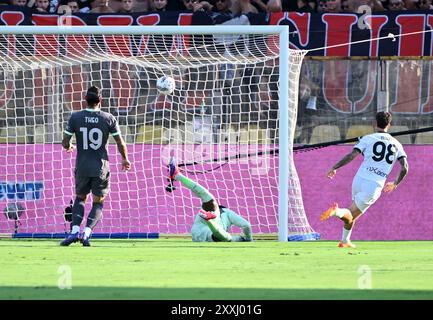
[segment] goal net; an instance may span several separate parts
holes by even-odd
[[[166,192],[168,160],[174,155],[183,173],[207,188],[221,204],[238,213],[250,221],[255,235],[276,235],[293,240],[317,239],[318,235],[310,227],[303,206],[300,185],[292,157],[293,138],[296,126],[299,74],[304,52],[280,48],[280,31],[284,28],[257,28],[254,34],[243,32],[249,29],[235,27],[232,34],[216,27],[206,30],[170,28],[157,34],[147,27],[107,28],[81,28],[79,34],[74,27],[61,29],[47,28],[34,35],[25,27],[0,35],[0,85],[2,94],[0,102],[0,208],[4,213],[0,218],[0,233],[21,237],[63,237],[71,226],[64,218],[64,210],[75,197],[74,167],[76,154],[65,153],[60,143],[65,125],[72,112],[85,108],[84,96],[88,87],[95,85],[102,89],[102,110],[111,113],[117,118],[133,168],[127,173],[120,171],[120,159],[114,141],[110,139],[111,190],[105,201],[102,219],[95,229],[95,237],[156,237],[167,234],[188,235],[201,203],[188,189],[179,186],[171,193]],[[171,95],[161,95],[156,88],[156,80],[164,75],[174,78],[177,86]],[[86,213],[90,211],[91,200],[87,202]]]

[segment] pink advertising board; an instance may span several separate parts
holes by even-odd
[[[166,192],[164,188],[167,184],[165,164],[162,160],[167,158],[161,146],[134,145],[129,148],[134,169],[129,173],[121,172],[115,146],[110,146],[112,179],[111,190],[104,207],[103,219],[94,232],[137,232],[188,233],[200,203],[186,188],[179,188],[172,194]],[[8,203],[19,202],[24,204],[26,211],[19,219],[18,232],[63,232],[68,229],[63,218],[63,209],[74,196],[73,170],[75,163],[75,155],[65,153],[59,145],[0,145],[0,208],[2,212]],[[429,209],[433,193],[432,187],[433,173],[430,163],[433,155],[433,146],[409,145],[404,147],[408,155],[410,167],[406,180],[392,194],[384,194],[357,222],[352,238],[359,240],[433,240],[433,219]],[[315,231],[321,234],[321,239],[332,240],[340,238],[342,225],[337,219],[331,219],[326,222],[319,221],[320,214],[335,200],[343,207],[350,205],[352,179],[361,161],[361,157],[338,171],[337,177],[332,180],[326,178],[327,170],[352,148],[346,145],[295,154],[295,161],[302,188],[303,200],[308,220]],[[246,174],[251,168],[247,161],[234,161],[212,171],[211,176],[196,175],[191,178],[197,179],[212,191],[218,190],[219,202],[244,215],[248,215],[256,232],[277,232],[276,213],[277,169],[269,170],[265,178],[258,176],[250,178]],[[2,213],[0,217],[0,233],[13,233],[15,224]],[[276,156],[267,156],[272,168],[278,163]],[[397,163],[390,178],[398,174]],[[256,195],[258,185],[262,191],[261,198]],[[254,210],[247,210],[252,204],[256,206]],[[183,210],[184,206],[192,210]]]

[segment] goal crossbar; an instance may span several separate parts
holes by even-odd
[[[183,34],[190,35],[217,34],[221,35],[238,34],[260,34],[267,35],[288,33],[288,26],[229,26],[182,26],[180,29],[179,26],[90,26],[76,26],[60,25],[58,26],[2,26],[0,29],[0,34],[44,35],[42,34],[51,35],[166,35]]]

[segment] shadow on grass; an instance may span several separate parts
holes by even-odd
[[[0,287],[0,300],[34,299],[55,300],[71,299],[78,300],[107,300],[111,299],[120,300],[126,299],[131,300],[245,300],[346,300],[354,299],[359,300],[369,299],[380,300],[384,299],[395,300],[404,299],[410,300],[414,299],[419,300],[433,300],[433,291],[421,290],[393,290],[355,289],[351,290],[343,289],[265,289],[257,288],[249,289],[227,288],[147,288],[105,287],[74,287],[62,290],[55,287]]]

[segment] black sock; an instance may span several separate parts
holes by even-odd
[[[72,210],[72,225],[79,226],[80,226],[84,216],[85,208],[85,200],[81,198],[77,197],[76,197]]]
[[[95,202],[93,202],[92,208],[87,219],[87,222],[86,227],[88,227],[92,229],[95,227],[100,220],[102,216],[103,203]]]

